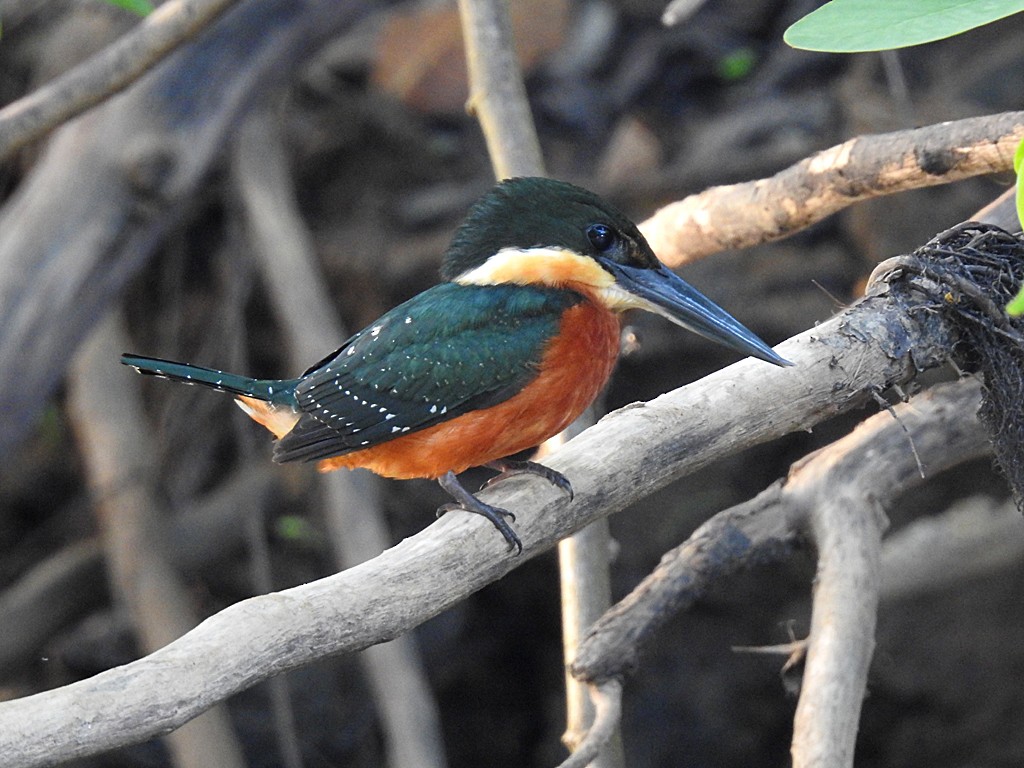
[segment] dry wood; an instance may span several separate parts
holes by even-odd
[[[857,137],[811,156],[769,178],[711,188],[664,207],[639,225],[655,252],[672,267],[724,250],[746,247],[785,237],[857,202],[912,189],[944,184],[979,175],[1013,171],[1013,155],[1024,134],[1024,112],[1010,112],[988,116],[964,119],[906,131]]]
[[[238,0],[170,0],[159,7],[134,29],[87,61],[30,94],[0,109],[0,161],[7,159],[11,154],[32,141],[37,140],[53,129],[129,86],[179,46],[197,34]]]
[[[871,417],[848,436],[796,463],[787,479],[775,483],[752,500],[722,512],[700,527],[683,545],[665,555],[657,569],[597,623],[580,648],[572,671],[581,679],[594,683],[620,678],[635,668],[642,643],[671,617],[701,597],[710,586],[736,570],[787,557],[808,533],[817,545],[819,557],[808,658],[794,735],[794,766],[852,766],[853,746],[871,653],[881,574],[879,548],[884,519],[880,509],[897,495],[923,482],[918,467],[925,466],[928,477],[989,450],[987,435],[975,416],[980,402],[980,382],[967,380],[936,388],[893,410]]]
[[[830,474],[813,484],[811,493],[825,495],[843,472],[851,475],[864,468],[855,481],[846,479],[883,502],[922,482],[911,446],[915,447],[929,476],[988,451],[987,438],[975,415],[979,401],[979,383],[970,379],[954,387],[941,387],[894,409],[895,418],[887,412],[870,418],[850,436],[801,461],[787,479],[778,481],[754,498],[718,514],[698,528],[686,543],[665,554],[658,568],[595,625],[579,651],[573,672],[582,680],[599,681],[628,674],[636,665],[640,648],[647,638],[670,618],[699,599],[710,585],[739,569],[787,557],[803,541],[815,500],[796,495],[798,487],[814,469],[806,467],[813,462],[829,464]]]
[[[482,127],[496,175],[500,179],[521,176],[544,175],[544,165],[514,47],[507,4],[501,0],[458,0],[465,41],[470,88],[468,110],[477,117]]]
[[[474,515],[453,513],[370,561],[333,576],[289,590],[244,601],[217,614],[180,639],[141,660],[69,686],[0,704],[0,750],[8,767],[27,766],[96,753],[179,726],[218,701],[267,677],[333,654],[353,651],[396,637],[461,600],[593,520],[612,513],[676,479],[742,449],[815,424],[865,401],[870,392],[910,379],[922,368],[941,363],[953,342],[937,317],[924,313],[907,314],[902,303],[883,293],[870,297],[830,321],[781,345],[780,352],[797,366],[783,369],[747,359],[679,390],[610,414],[547,461],[573,481],[577,497],[568,505],[559,491],[529,478],[512,479],[480,494],[487,501],[517,511],[517,527],[525,547],[522,558],[509,553],[487,522]]]
[[[622,683],[618,680],[609,680],[599,685],[594,684],[586,686],[594,708],[591,726],[574,747],[573,752],[558,768],[594,768],[605,758],[610,742],[618,737],[621,718],[622,698]],[[624,757],[615,758],[624,762]]]
[[[785,493],[790,503],[807,511],[818,556],[810,634],[802,688],[795,717],[792,750],[794,768],[852,767],[861,706],[866,690],[868,668],[874,647],[874,635],[881,580],[881,535],[887,524],[882,507],[900,493],[921,483],[919,468],[923,465],[928,477],[988,450],[988,437],[976,416],[980,400],[980,382],[970,380],[937,388],[895,408],[893,415],[882,413],[863,423],[851,434],[797,464],[786,481]]]

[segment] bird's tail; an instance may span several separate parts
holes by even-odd
[[[275,404],[294,406],[295,402],[294,390],[298,380],[256,379],[206,368],[155,358],[126,354],[122,354],[121,362],[136,369],[139,373],[161,377],[189,384],[194,384]]]

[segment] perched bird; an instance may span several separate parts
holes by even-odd
[[[533,447],[570,425],[596,397],[610,376],[619,351],[619,312],[634,308],[647,310],[743,353],[777,365],[788,364],[754,334],[661,264],[633,222],[592,193],[564,182],[541,178],[516,178],[498,184],[473,206],[442,260],[441,283],[413,297],[349,339],[339,349],[295,379],[255,379],[185,364],[127,354],[120,361],[144,373],[230,392],[248,415],[275,434],[274,461],[318,461],[320,470],[363,467],[388,478],[435,478],[456,501],[438,511],[459,508],[485,516],[521,552],[521,542],[505,518],[515,518],[506,510],[483,503],[459,483],[455,475],[472,466],[487,466],[501,472],[493,481],[523,471],[537,474],[572,495],[567,478],[537,463],[508,460],[508,456]]]

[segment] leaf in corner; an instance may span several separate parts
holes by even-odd
[[[1017,176],[1016,189],[1016,207],[1019,221],[1024,227],[1024,139],[1019,144],[1015,153],[1014,162],[1014,170]],[[1009,315],[1016,317],[1024,315],[1024,286],[1022,286],[1016,297],[1007,305],[1006,310]]]
[[[887,50],[931,42],[955,35],[1024,10],[1024,0],[833,0],[794,23],[784,34],[785,42],[795,48],[818,51],[845,53]]]

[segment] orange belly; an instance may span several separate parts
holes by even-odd
[[[449,471],[459,473],[470,467],[482,465],[535,446],[564,429],[581,414],[600,392],[610,375],[619,351],[619,320],[609,310],[585,300],[563,313],[559,334],[550,342],[542,358],[537,377],[518,394],[493,407],[470,412],[438,425],[362,450],[317,462],[321,472],[342,468],[365,468],[383,476],[402,479],[439,477]]]

